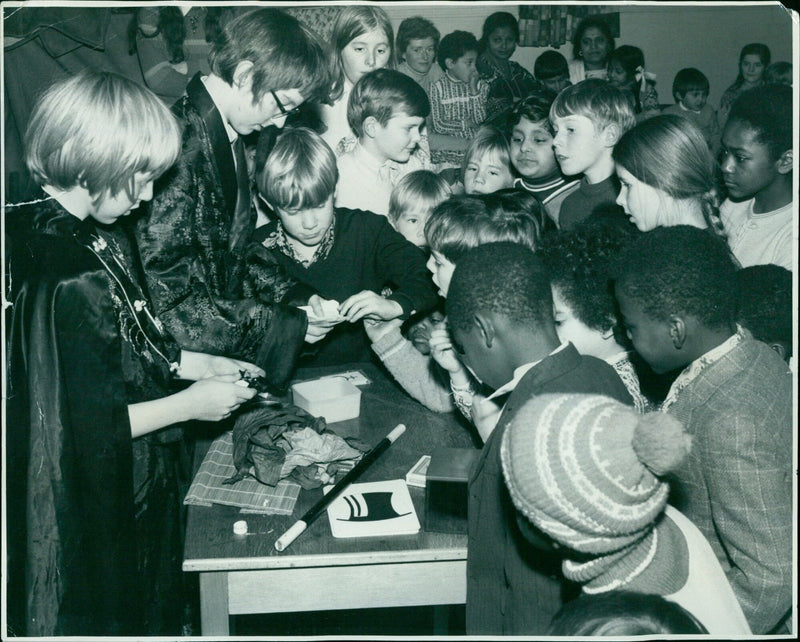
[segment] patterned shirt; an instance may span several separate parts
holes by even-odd
[[[473,138],[481,124],[486,119],[486,102],[489,89],[489,84],[483,79],[479,80],[476,94],[471,93],[469,83],[457,80],[445,72],[443,77],[431,85],[430,91],[431,111],[431,124],[434,132],[466,139]]]

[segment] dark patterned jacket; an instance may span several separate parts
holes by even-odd
[[[136,221],[136,236],[150,294],[158,316],[183,348],[244,359],[263,367],[274,386],[282,387],[290,376],[303,344],[307,323],[306,315],[291,304],[305,304],[313,290],[294,281],[277,263],[262,265],[263,273],[258,281],[261,287],[256,297],[246,297],[243,291],[244,249],[255,227],[255,213],[250,209],[237,219],[237,197],[239,192],[232,148],[221,117],[198,75],[189,84],[185,95],[174,105],[173,110],[184,128],[181,154],[176,164],[156,183],[154,197],[144,216]]]

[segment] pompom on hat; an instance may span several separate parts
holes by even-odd
[[[668,484],[657,477],[675,468],[689,451],[691,442],[681,423],[665,413],[638,414],[634,409],[607,397],[581,394],[540,395],[523,405],[505,430],[501,446],[501,457],[506,483],[515,506],[542,531],[565,546],[582,553],[604,555],[632,546],[648,535],[665,506],[669,490]]]

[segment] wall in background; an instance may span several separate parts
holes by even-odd
[[[744,44],[760,41],[770,47],[773,61],[792,61],[792,24],[788,11],[776,1],[774,4],[748,5],[722,4],[717,6],[686,3],[667,5],[619,4],[616,8],[620,14],[620,35],[616,45],[628,44],[640,47],[644,51],[647,70],[658,75],[657,88],[661,103],[672,103],[671,87],[675,72],[684,67],[698,67],[710,80],[709,102],[716,107],[723,92],[736,78],[739,52]],[[518,14],[517,5],[510,3],[407,4],[385,2],[384,7],[396,30],[403,18],[414,15],[421,15],[431,20],[443,35],[457,29],[470,31],[480,38],[483,20],[494,11],[503,10]],[[518,47],[513,59],[531,71],[536,58],[545,48]],[[571,59],[571,46],[567,44],[558,49],[567,59]]]

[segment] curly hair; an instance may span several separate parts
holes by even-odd
[[[766,343],[772,343],[778,341],[793,345],[792,318],[792,273],[785,268],[772,264],[747,266],[737,272],[737,281],[739,289],[737,308],[737,321],[752,333],[755,338]]]
[[[613,270],[612,277],[625,295],[636,301],[647,316],[655,320],[666,321],[672,314],[691,315],[708,328],[720,328],[733,323],[735,318],[737,291],[735,261],[725,241],[709,231],[685,225],[657,227],[632,240],[623,251]]]
[[[550,281],[581,322],[594,330],[607,331],[616,325],[616,304],[610,282],[614,262],[636,233],[629,225],[608,219],[594,219],[590,217],[570,231],[562,231],[549,237],[538,253],[547,269]]]
[[[541,261],[528,247],[510,242],[498,242],[481,245],[470,250],[459,259],[451,281],[446,303],[448,321],[453,327],[466,331],[472,326],[474,314],[479,311],[491,312],[505,316],[514,324],[534,329],[553,324],[552,307],[552,297],[546,272]]]
[[[727,122],[741,121],[756,133],[757,140],[768,147],[771,155],[776,160],[786,151],[792,149],[793,142],[792,127],[792,107],[793,91],[791,86],[772,84],[754,88],[742,93],[734,102],[729,113]]]

